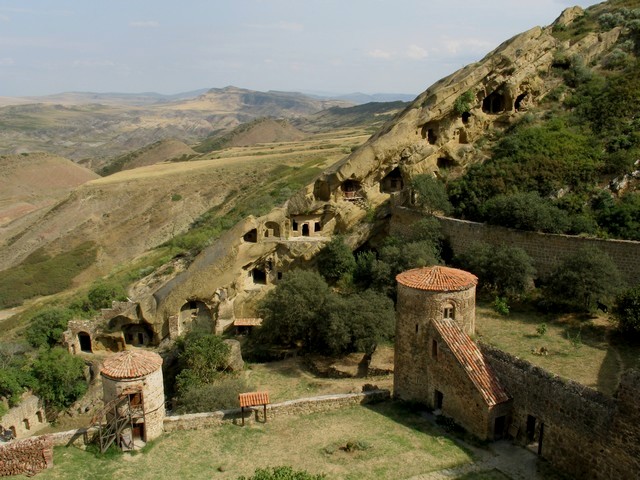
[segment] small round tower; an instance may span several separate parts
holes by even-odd
[[[428,374],[427,357],[432,354],[431,349],[436,347],[429,344],[431,322],[443,319],[453,320],[468,336],[475,332],[475,294],[477,277],[469,272],[443,266],[431,266],[406,271],[397,275],[396,331],[394,361],[394,395],[405,400],[423,400],[430,396],[428,382],[424,380]]]
[[[118,425],[115,441],[124,448],[133,448],[136,438],[145,441],[152,440],[162,434],[165,415],[163,378],[162,371],[162,358],[156,353],[148,351],[135,349],[117,353],[104,360],[101,370],[103,386],[103,394],[107,424]]]

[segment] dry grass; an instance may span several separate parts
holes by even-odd
[[[259,390],[266,390],[270,392],[270,398],[272,402],[276,402],[312,396],[337,393],[361,392],[363,384],[376,384],[379,388],[392,389],[394,376],[390,375],[364,378],[321,378],[314,375],[305,368],[300,357],[295,357],[275,362],[255,364],[248,364],[247,369],[244,373],[247,377],[248,381]],[[378,348],[392,349],[391,345]]]
[[[542,367],[564,378],[569,378],[607,394],[613,394],[618,384],[621,373],[628,368],[640,365],[640,349],[618,344],[612,345],[609,340],[611,327],[605,316],[584,318],[574,314],[543,315],[531,309],[513,311],[506,317],[498,315],[488,305],[479,305],[477,309],[476,331],[479,339]],[[546,322],[547,330],[543,336],[537,332],[537,327]],[[547,349],[548,355],[539,355],[532,352],[543,347]]]
[[[399,479],[465,464],[474,460],[469,453],[457,445],[440,430],[421,417],[389,402],[369,407],[354,407],[332,412],[305,416],[275,418],[265,424],[255,424],[245,427],[226,425],[219,428],[185,432],[175,432],[163,436],[143,453],[132,456],[127,454],[97,459],[91,454],[75,448],[57,448],[54,457],[54,468],[39,475],[40,479],[103,479],[122,478],[153,479],[235,479],[240,475],[249,475],[258,467],[287,465],[317,473],[324,472],[332,479]],[[366,449],[349,453],[336,448],[351,440],[361,441],[370,447]]]

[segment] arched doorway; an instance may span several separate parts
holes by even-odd
[[[199,330],[209,332],[213,332],[214,328],[214,323],[212,314],[210,310],[204,302],[197,300],[190,300],[182,306],[179,316],[179,334],[185,333],[194,330]]]
[[[89,334],[85,332],[78,332],[77,336],[78,338],[78,342],[80,346],[80,350],[83,352],[91,353],[92,349],[91,338]]]

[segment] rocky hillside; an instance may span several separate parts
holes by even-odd
[[[329,237],[337,233],[346,234],[353,247],[365,241],[371,233],[372,224],[363,221],[371,211],[391,201],[405,202],[406,187],[415,175],[426,173],[443,178],[460,177],[470,165],[482,163],[488,158],[496,139],[531,112],[544,105],[563,82],[563,76],[554,74],[559,58],[580,59],[583,65],[597,64],[629,38],[629,29],[617,25],[600,29],[596,19],[612,6],[605,4],[586,12],[579,8],[568,8],[551,27],[536,27],[505,42],[479,62],[468,66],[435,83],[362,146],[326,171],[316,180],[291,198],[284,209],[277,209],[263,217],[246,219],[200,255],[188,270],[154,291],[137,290],[144,321],[149,322],[160,337],[179,332],[182,319],[180,312],[186,301],[199,301],[207,306],[216,325],[223,328],[237,315],[251,316],[251,304],[292,267],[311,259]]]

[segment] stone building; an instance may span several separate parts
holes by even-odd
[[[463,427],[481,439],[492,439],[501,437],[508,427],[511,401],[478,347],[469,336],[475,332],[475,289],[478,279],[468,272],[443,266],[433,266],[406,271],[396,277],[398,284],[394,385],[394,395],[399,399],[422,403],[444,415],[452,418]]]
[[[117,353],[104,361],[101,371],[105,407],[103,413],[106,418],[100,423],[106,426],[101,433],[101,446],[116,442],[123,450],[137,447],[136,440],[148,441],[156,438],[162,434],[165,415],[163,377],[161,368],[163,360],[157,353],[135,349]]]
[[[43,401],[33,394],[29,392],[22,395],[20,402],[17,406],[11,408],[0,419],[0,424],[4,430],[11,431],[11,437],[19,439],[29,437],[33,435],[48,425]],[[5,433],[0,430],[0,434]]]

